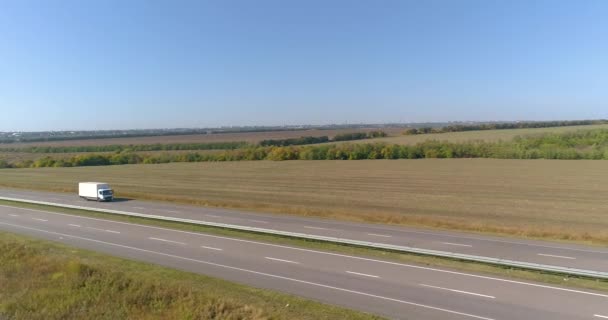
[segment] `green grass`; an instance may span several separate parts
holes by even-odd
[[[295,319],[378,319],[377,317],[296,297],[267,290],[253,288],[218,279],[143,263],[126,260],[58,244],[0,232],[0,314],[0,318],[33,320],[72,319],[226,319],[230,320]]]
[[[607,161],[572,160],[423,159],[419,160],[309,161],[261,161],[190,163],[177,163],[157,165],[132,165],[97,167],[22,169],[0,170],[0,186],[75,193],[78,181],[106,181],[112,184],[118,196],[186,203],[204,206],[214,206],[353,221],[425,227],[574,242],[596,245],[608,245],[608,203],[605,198],[608,193],[608,172]]]
[[[590,289],[608,292],[608,280],[600,280],[581,277],[565,277],[559,274],[540,272],[487,264],[414,254],[403,253],[387,250],[374,249],[326,242],[234,230],[212,227],[188,224],[125,216],[108,214],[91,211],[70,209],[5,201],[0,200],[0,205],[8,205],[17,207],[50,211],[131,223],[154,226],[172,229],[196,232],[283,245],[364,257],[373,258],[404,263],[451,269],[466,272],[479,273],[492,276],[497,276],[515,279],[542,282],[555,285],[578,288]]]

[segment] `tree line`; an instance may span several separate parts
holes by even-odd
[[[439,133],[458,132],[469,131],[492,130],[514,129],[533,128],[560,127],[567,126],[595,125],[600,124],[607,124],[608,120],[576,120],[572,121],[550,121],[528,122],[491,123],[483,124],[461,125],[452,125],[441,127],[432,127],[410,128],[403,132],[404,135],[413,135],[420,134]]]
[[[127,152],[150,151],[166,151],[189,150],[228,150],[242,148],[249,146],[248,142],[240,141],[235,142],[224,142],[202,143],[195,143],[151,144],[129,145],[100,145],[78,146],[39,146],[8,148],[0,148],[0,152],[13,152],[36,153],[66,153],[89,152]]]
[[[336,134],[332,140],[327,136],[316,137],[314,136],[307,136],[298,138],[278,139],[274,139],[264,140],[259,143],[260,146],[283,146],[302,145],[323,143],[330,142],[347,141],[358,140],[382,137],[386,137],[387,135],[384,131],[378,130],[367,132],[359,132]]]
[[[159,155],[148,155],[131,152],[123,152],[112,154],[86,154],[65,158],[45,157],[34,161],[28,160],[15,163],[0,160],[0,166],[5,168],[95,166],[100,165],[147,164],[180,162],[271,160],[277,161],[292,160],[352,160],[375,159],[413,159],[436,158],[488,158],[511,159],[583,159],[608,160],[608,129],[592,130],[558,134],[547,134],[519,137],[511,141],[487,142],[482,141],[462,142],[452,142],[432,140],[412,145],[401,145],[380,143],[342,144],[299,146],[253,146],[241,149],[227,150],[217,153],[167,153]]]

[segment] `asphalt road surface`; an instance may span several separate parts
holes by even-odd
[[[103,203],[82,200],[74,194],[41,192],[9,189],[0,189],[0,196],[12,197],[65,204],[85,206],[191,219],[293,232],[405,246],[519,261],[604,272],[608,272],[608,248],[596,247],[541,241],[487,236],[463,233],[369,224],[343,222],[330,220],[245,212],[243,211],[219,209],[134,200]]]
[[[150,262],[166,266],[221,278],[258,287],[273,289],[396,319],[549,319],[554,320],[593,319],[608,319],[608,294],[586,290],[577,290],[537,283],[504,279],[454,271],[325,252],[169,229],[45,211],[0,206],[0,230],[24,234],[123,257]]]

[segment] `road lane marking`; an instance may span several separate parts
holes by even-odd
[[[372,233],[367,233],[367,235],[379,237],[391,238],[393,236],[387,235],[378,234]]]
[[[165,210],[166,212],[175,214],[180,212],[177,211],[169,210]]]
[[[281,259],[269,257],[265,257],[265,259],[272,260],[280,262],[282,262],[294,264],[299,264],[299,262],[292,261],[288,260]]]
[[[483,297],[488,298],[495,299],[495,296],[493,296],[481,294],[465,291],[453,289],[446,288],[435,286],[424,284],[419,284],[420,286],[438,289],[448,291],[465,294]]]
[[[324,284],[266,273],[217,263],[185,257],[175,255],[141,248],[124,245],[93,239],[66,234],[40,229],[1,222],[0,224],[30,230],[87,241],[118,247],[135,251],[144,252],[187,261],[228,269],[279,279],[322,288],[329,289],[382,300],[394,302],[447,313],[460,315],[481,320],[494,320],[496,319],[466,313],[438,307],[382,296],[344,288],[331,286]]]
[[[222,218],[220,216],[214,215],[206,214],[204,215],[210,217],[215,218]]]
[[[88,229],[99,231],[113,233],[120,234],[120,232],[111,230],[104,229],[91,227],[85,227]]]
[[[303,228],[311,229],[320,230],[329,230],[326,228],[319,227],[307,226],[303,226]]]
[[[77,227],[82,227],[80,225],[74,224],[68,224],[68,226]]]
[[[142,228],[193,235],[203,237],[240,242],[272,247],[312,253],[323,255],[333,256],[351,259],[355,260],[371,262],[408,268],[455,275],[473,278],[519,285],[578,294],[608,298],[608,294],[602,294],[598,293],[539,284],[480,275],[421,266],[407,264],[348,255],[287,246],[226,237],[193,232],[146,225],[87,217],[55,212],[25,208],[18,208],[18,210],[37,212],[54,215],[58,215],[72,218],[99,221]],[[4,205],[0,205],[0,207],[15,209],[15,207]]]
[[[441,242],[444,244],[455,246],[470,247],[472,247],[472,245],[462,244],[457,243],[445,242]]]
[[[594,317],[606,319],[608,319],[608,316],[601,315],[597,314],[595,314]]]
[[[374,278],[380,278],[379,276],[367,274],[361,273],[350,271],[346,271],[346,273],[362,276]]]
[[[260,220],[248,219],[248,221],[259,223],[267,224],[268,222]]]
[[[577,258],[572,257],[556,255],[546,254],[542,254],[540,253],[537,255],[541,256],[557,258],[566,259],[574,260]]]
[[[133,209],[144,210],[146,209],[142,207],[133,207]]]
[[[148,239],[158,241],[172,243],[183,245],[186,245],[186,243],[175,241],[169,240],[158,238],[153,237],[149,237]]]
[[[15,214],[7,214],[10,216],[15,217],[19,217],[19,215]]]
[[[96,228],[92,227],[86,227],[87,229],[99,231],[105,231],[105,229]]]
[[[223,249],[211,247],[205,246],[201,246],[201,248],[202,248],[218,251],[223,251]]]
[[[31,218],[32,220],[43,221],[41,222],[46,222],[49,220],[38,218]]]

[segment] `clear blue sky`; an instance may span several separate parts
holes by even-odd
[[[29,130],[97,129],[255,125],[441,121],[460,120],[523,120],[608,118],[608,1],[429,0],[411,1],[318,0],[116,1],[54,1],[4,0],[0,2],[0,131]]]

